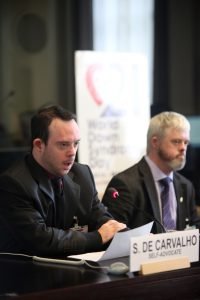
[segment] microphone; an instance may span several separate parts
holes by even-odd
[[[111,198],[116,199],[119,197],[119,193],[115,188],[111,187],[109,188],[108,188],[107,192],[108,192],[111,197]]]
[[[166,230],[163,224],[156,218],[151,215],[151,214],[144,210],[138,207],[133,203],[134,208],[145,215],[146,217],[152,221],[156,222],[160,227],[161,228],[163,233],[166,233]],[[107,191],[110,195],[113,200],[117,200],[115,199],[120,198],[120,195],[118,191],[113,187],[109,187]]]

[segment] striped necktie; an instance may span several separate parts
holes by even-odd
[[[160,180],[159,181],[161,185],[161,196],[160,194],[161,200],[162,208],[163,224],[166,230],[172,230],[176,229],[176,226],[175,221],[172,217],[171,208],[170,210],[171,205],[170,200],[170,183],[171,179],[168,177],[167,177]]]

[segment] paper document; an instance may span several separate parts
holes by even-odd
[[[149,223],[142,226],[128,231],[116,233],[112,241],[106,251],[88,253],[79,255],[72,255],[67,257],[73,258],[86,260],[95,261],[95,262],[105,260],[111,259],[119,257],[129,256],[130,254],[130,238],[145,235],[150,233],[153,223],[154,222]]]

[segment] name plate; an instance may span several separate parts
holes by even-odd
[[[168,261],[177,258],[189,257],[188,258],[190,262],[194,262],[199,260],[199,229],[191,229],[193,230],[177,231],[159,234],[153,234],[136,237],[132,237],[130,241],[130,272],[141,271],[141,265],[145,263],[150,263],[167,260]]]

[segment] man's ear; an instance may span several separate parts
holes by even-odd
[[[159,140],[157,136],[153,136],[151,141],[152,145],[153,148],[156,149],[158,148],[159,144]]]
[[[37,139],[34,139],[33,143],[33,147],[40,151],[42,150],[43,142],[40,138],[35,138]]]

